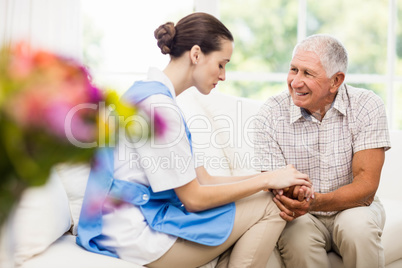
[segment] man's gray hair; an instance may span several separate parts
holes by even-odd
[[[303,40],[294,48],[292,58],[298,49],[309,51],[316,53],[320,59],[322,65],[326,72],[328,78],[333,77],[331,76],[338,72],[342,72],[346,74],[348,63],[348,55],[346,50],[342,43],[335,38],[329,35],[325,34],[319,34],[310,36]]]

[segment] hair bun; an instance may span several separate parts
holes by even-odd
[[[164,24],[159,26],[154,32],[154,36],[157,40],[157,44],[163,54],[170,54],[172,47],[174,37],[176,33],[176,30],[173,22],[168,22]]]

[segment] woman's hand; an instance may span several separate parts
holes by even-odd
[[[283,193],[284,189],[288,188],[295,185],[298,185],[302,187],[304,195],[311,196],[313,193],[313,191],[308,191],[307,188],[312,188],[312,184],[307,174],[304,174],[298,171],[292,165],[288,165],[285,167],[269,172],[262,173],[269,177],[268,182],[268,189],[279,189],[277,193]]]

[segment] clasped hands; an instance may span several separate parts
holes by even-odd
[[[315,196],[313,187],[309,187],[305,186],[296,185],[283,189],[273,189],[272,191],[274,195],[273,199],[275,203],[281,211],[280,216],[286,221],[292,221],[298,217],[303,215],[309,212],[311,205],[314,201]]]

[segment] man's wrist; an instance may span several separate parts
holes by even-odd
[[[314,199],[311,199],[310,205],[309,207],[309,211],[307,212],[322,211],[322,208],[320,208],[323,195],[324,194],[320,193],[315,192],[314,195]]]

